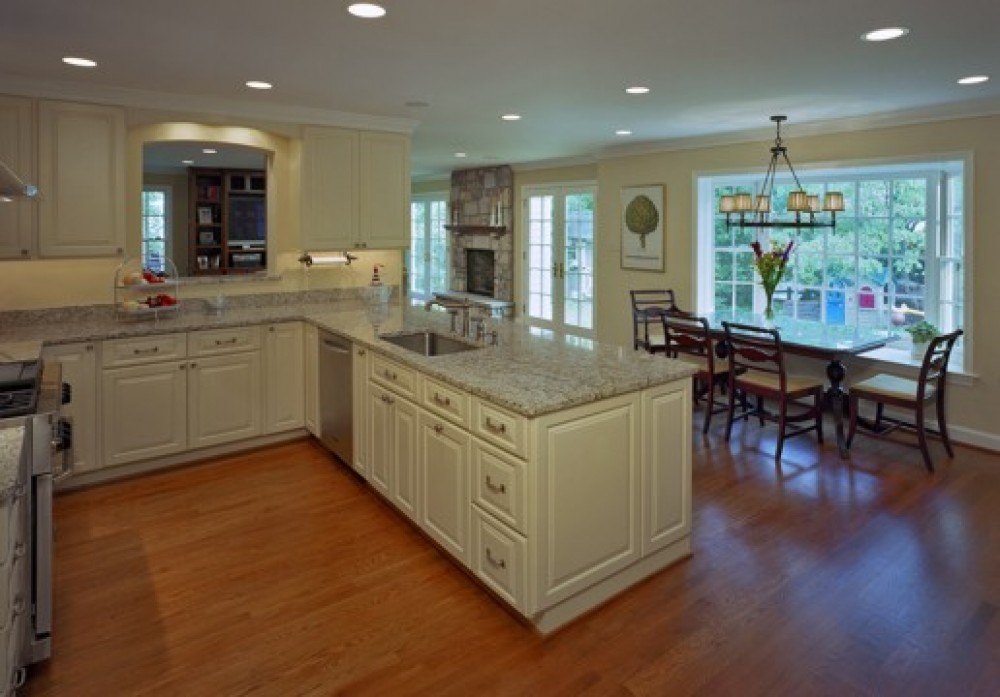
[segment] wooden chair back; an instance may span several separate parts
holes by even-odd
[[[767,328],[723,321],[729,360],[730,388],[736,389],[733,383],[738,375],[744,375],[750,380],[755,373],[776,376],[780,393],[786,392],[786,373],[780,334],[777,329]]]
[[[662,350],[662,348],[651,344],[649,338],[649,322],[658,323],[661,315],[665,312],[675,312],[680,311],[675,302],[674,290],[670,289],[661,290],[630,290],[633,330],[633,339],[634,349],[643,348],[648,351],[652,352],[657,349]]]
[[[693,356],[704,362],[708,375],[714,375],[714,361],[715,357],[714,346],[709,329],[709,324],[706,318],[678,311],[674,313],[661,315],[667,355],[675,358],[684,355]]]
[[[959,329],[950,333],[938,336],[931,340],[924,355],[918,379],[917,396],[917,402],[923,402],[934,394],[943,392],[945,385],[951,352],[959,337],[963,334],[963,330]],[[928,392],[929,387],[934,392]]]

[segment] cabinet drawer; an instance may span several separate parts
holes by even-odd
[[[371,379],[383,385],[404,396],[416,399],[417,381],[417,375],[415,371],[381,355],[376,352],[372,352],[370,361]]]
[[[519,456],[525,459],[527,450],[527,420],[523,417],[479,399],[475,400],[472,427],[474,434],[493,444]]]
[[[472,446],[473,486],[473,501],[503,522],[525,535],[527,528],[526,521],[527,501],[526,476],[524,463],[475,439]]]
[[[108,340],[103,342],[102,351],[102,364],[104,368],[128,366],[160,361],[180,359],[187,355],[187,336],[184,332],[131,338]]]
[[[468,427],[470,404],[469,396],[460,390],[425,376],[423,380],[423,405],[429,410],[463,427]]]
[[[519,610],[524,611],[526,590],[526,540],[522,537],[494,520],[479,508],[474,506],[472,564],[473,570],[477,577],[509,604]]]
[[[223,354],[242,351],[259,349],[261,344],[260,335],[260,327],[254,326],[252,327],[237,327],[225,329],[194,331],[189,333],[189,356],[196,357]]]

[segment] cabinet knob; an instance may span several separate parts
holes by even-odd
[[[487,560],[490,564],[494,566],[502,569],[506,568],[506,563],[504,559],[497,559],[493,557],[491,550],[488,546],[486,549],[486,556]]]
[[[434,431],[439,434],[441,434],[444,430],[444,429],[443,425],[439,424],[435,424],[434,427]]]
[[[487,488],[491,491],[495,493],[502,494],[506,492],[505,484],[501,482],[499,485],[493,483],[489,475],[487,474],[485,483]]]

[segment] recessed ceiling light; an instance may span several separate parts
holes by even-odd
[[[460,158],[465,158],[467,157],[467,153],[463,152],[455,152],[453,157]]]
[[[957,82],[962,85],[972,85],[979,84],[987,82],[990,78],[986,75],[977,75],[973,76],[970,76],[959,79]]]
[[[904,27],[887,27],[867,32],[861,36],[863,40],[871,42],[878,42],[891,40],[903,37],[909,33],[908,29]]]
[[[412,100],[405,102],[405,106],[412,108],[426,108],[430,106],[429,102],[421,100]]]
[[[192,165],[196,162],[195,161],[190,159],[186,159],[181,161],[181,164],[188,165]]]
[[[217,149],[211,148],[206,148],[202,149],[202,154],[216,154],[218,153]]]
[[[637,95],[642,94],[646,94],[650,92],[650,88],[645,86],[636,85],[625,88],[626,93],[631,94]]]
[[[95,60],[79,57],[67,56],[62,58],[62,61],[67,64],[77,67],[96,67],[97,65]]]
[[[619,129],[615,131],[615,135],[620,136],[627,136],[632,135],[633,131],[626,129]]]
[[[373,3],[353,3],[348,8],[349,13],[357,17],[369,19],[382,17],[386,14],[386,10],[380,5]]]
[[[250,80],[245,83],[247,87],[258,90],[268,90],[272,89],[273,85],[271,83],[264,81]]]
[[[507,121],[517,121],[522,119],[521,115],[516,113],[508,113],[502,115],[500,119]]]

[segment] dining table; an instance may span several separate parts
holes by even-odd
[[[762,314],[736,310],[726,310],[703,315],[708,321],[710,330],[716,343],[717,355],[726,358],[724,321],[761,327],[774,328],[779,331],[783,352],[826,361],[826,375],[829,381],[829,386],[826,391],[826,402],[833,416],[838,450],[843,459],[848,456],[844,424],[844,409],[846,394],[843,386],[847,373],[844,359],[880,348],[898,339],[899,335],[884,327],[833,324],[781,315],[768,319]]]

